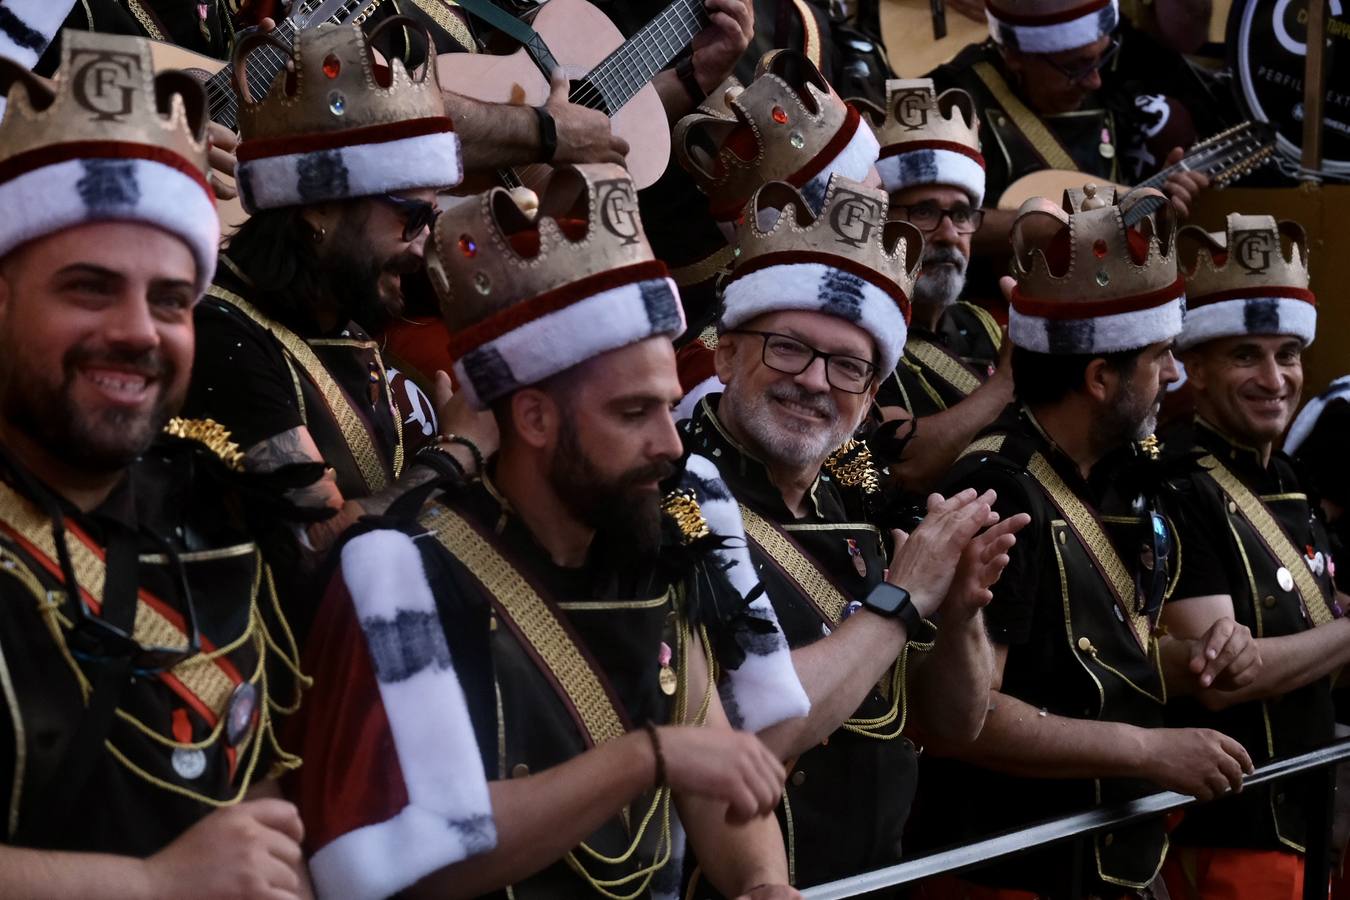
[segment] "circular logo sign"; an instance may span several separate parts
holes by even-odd
[[[1234,0],[1228,23],[1227,40],[1240,92],[1240,101],[1252,119],[1270,123],[1277,132],[1277,150],[1288,162],[1300,163],[1304,118],[1304,72],[1306,52],[1308,0]],[[1329,173],[1350,174],[1350,0],[1329,0],[1329,16],[1326,23],[1327,48],[1323,106],[1323,169]]]

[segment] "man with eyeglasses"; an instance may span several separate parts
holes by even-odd
[[[966,48],[955,59],[930,73],[940,89],[959,87],[971,94],[981,114],[981,143],[986,155],[989,210],[974,241],[977,253],[1004,256],[1015,211],[997,209],[999,198],[1015,180],[1041,169],[1073,170],[1115,183],[1131,183],[1181,158],[1181,148],[1136,172],[1149,133],[1162,130],[1159,122],[1147,115],[1160,98],[1136,96],[1138,84],[1122,85],[1112,65],[1120,48],[1118,27],[1120,20],[1118,0],[996,0],[985,4],[991,39]],[[1168,179],[1164,190],[1184,217],[1196,193],[1209,183],[1201,173],[1181,172]],[[1150,93],[1167,90],[1167,84],[1142,86]]]
[[[154,73],[148,41],[68,32],[61,77],[45,83],[10,61],[0,61],[0,92],[11,100],[0,124],[0,444],[0,675],[5,713],[0,719],[0,801],[7,812],[0,842],[0,895],[8,897],[308,897],[300,851],[301,823],[294,807],[280,799],[272,778],[298,761],[277,749],[277,717],[293,709],[295,650],[277,610],[267,570],[238,510],[245,477],[233,469],[239,451],[215,423],[177,419],[193,362],[193,309],[216,267],[219,225],[209,185],[203,92],[185,72]],[[106,104],[108,79],[119,104]]]
[[[912,420],[912,429],[899,461],[890,467],[899,487],[912,495],[928,491],[942,478],[958,454],[1012,399],[1010,346],[993,316],[977,305],[960,301],[971,256],[971,239],[982,223],[985,179],[984,158],[980,151],[978,118],[969,95],[956,88],[937,94],[930,79],[888,81],[885,111],[877,111],[872,121],[882,147],[877,167],[891,203],[891,217],[912,223],[924,236],[922,266],[913,290],[912,317],[902,358],[894,371],[883,376],[875,404],[883,421]]]
[[[1179,695],[1240,688],[1255,678],[1260,659],[1247,628],[1223,616],[1186,639],[1165,636],[1156,626],[1179,553],[1158,490],[1163,477],[1152,436],[1164,388],[1178,377],[1170,348],[1182,325],[1184,285],[1178,277],[1171,211],[1160,191],[1136,190],[1117,202],[1112,192],[1067,191],[1063,209],[1043,200],[1020,216],[1014,234],[1020,250],[1008,289],[1016,401],[962,453],[947,484],[953,489],[996,490],[998,512],[1031,514],[985,614],[997,657],[989,713],[979,738],[967,747],[939,747],[925,758],[924,783],[933,788],[916,832],[935,848],[1122,801],[1165,788],[1208,799],[1239,789],[1252,764],[1240,742],[1211,729],[1164,727],[1164,704]],[[1094,836],[1077,849],[1064,843],[926,886],[926,898],[1150,897],[1168,845],[1164,823],[1159,818]],[[1162,205],[1160,219],[1148,221],[1138,203]]]
[[[1235,618],[1255,632],[1263,664],[1255,680],[1239,692],[1201,695],[1169,706],[1174,721],[1217,728],[1241,741],[1256,762],[1307,752],[1333,739],[1335,718],[1331,677],[1350,661],[1350,621],[1342,618],[1347,600],[1333,585],[1335,565],[1322,516],[1310,503],[1296,464],[1275,448],[1298,407],[1303,379],[1301,356],[1316,334],[1316,300],[1308,290],[1307,241],[1297,223],[1232,213],[1224,233],[1185,228],[1188,313],[1178,342],[1195,398],[1196,419],[1163,434],[1166,449],[1180,457],[1199,457],[1198,469],[1173,481],[1169,508],[1175,511],[1182,563],[1180,578],[1161,620],[1171,634],[1184,638],[1200,635],[1219,618]],[[1280,899],[1301,896],[1307,828],[1319,828],[1304,812],[1313,801],[1305,784],[1292,781],[1191,811],[1176,832],[1165,873],[1173,897]],[[1305,877],[1324,882],[1326,872],[1308,872]]]
[[[883,534],[873,523],[883,497],[866,446],[851,440],[875,398],[879,372],[893,370],[904,342],[909,294],[918,265],[921,239],[911,225],[886,221],[886,194],[836,175],[830,179],[817,215],[794,187],[775,181],[754,193],[738,233],[736,265],[726,283],[715,362],[725,390],[703,398],[691,419],[681,424],[687,449],[713,460],[741,508],[753,559],[793,652],[793,661],[811,702],[811,715],[760,732],[766,742],[793,765],[781,810],[794,885],[807,886],[895,863],[916,785],[918,740],[970,741],[978,733],[986,710],[991,656],[979,612],[1025,517],[1000,522],[988,511],[993,495],[930,496],[926,518],[910,537]],[[935,640],[930,618],[940,620]]]
[[[320,551],[363,513],[380,511],[411,484],[477,465],[474,439],[437,430],[453,426],[412,381],[388,370],[368,330],[402,309],[401,278],[421,267],[424,243],[435,212],[436,191],[461,181],[459,141],[441,107],[434,68],[417,83],[396,60],[390,64],[390,86],[381,87],[365,75],[367,41],[356,28],[327,26],[302,31],[297,38],[298,89],[294,98],[279,90],[241,103],[238,184],[251,218],[228,239],[217,278],[196,313],[199,351],[187,408],[226,425],[244,449],[247,468],[265,473],[294,462],[320,462],[329,470],[322,482],[290,493],[301,506],[337,514],[308,527],[304,540],[309,550]],[[377,26],[419,32],[410,20],[393,17]]]

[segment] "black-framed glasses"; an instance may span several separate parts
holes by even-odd
[[[1079,84],[1108,65],[1118,53],[1121,45],[1119,39],[1113,38],[1108,46],[1099,58],[1093,62],[1071,67],[1058,62],[1048,56],[1041,56],[1047,64],[1065,77],[1072,84]]]
[[[410,243],[418,237],[423,230],[431,227],[440,211],[434,203],[423,200],[399,197],[391,194],[375,195],[375,199],[393,208],[404,224],[402,239],[405,243]]]
[[[1170,558],[1172,550],[1172,538],[1165,519],[1157,512],[1150,510],[1144,514],[1141,528],[1145,530],[1140,547],[1140,564],[1136,571],[1136,584],[1139,602],[1143,612],[1150,621],[1155,621],[1164,602],[1170,574]]]
[[[955,230],[960,234],[971,234],[977,231],[983,222],[984,210],[964,205],[943,208],[932,202],[925,202],[913,205],[893,207],[893,211],[897,212],[922,232],[927,233],[937,230],[940,226],[944,217],[950,219]]]
[[[876,366],[868,360],[845,354],[826,353],[788,335],[753,330],[737,329],[729,333],[757,336],[763,338],[762,361],[769,368],[787,375],[799,375],[811,366],[817,358],[824,359],[826,379],[830,386],[847,393],[860,394],[867,390],[876,373]]]

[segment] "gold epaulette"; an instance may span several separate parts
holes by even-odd
[[[1156,434],[1150,434],[1136,442],[1137,446],[1141,454],[1151,460],[1155,461],[1159,460],[1164,446],[1158,438]]]
[[[214,453],[230,468],[235,471],[243,471],[245,455],[238,445],[231,440],[231,433],[227,428],[211,419],[189,419],[174,417],[164,426],[164,433],[174,437],[194,441],[203,445]]]
[[[864,494],[872,495],[879,492],[879,476],[873,464],[870,448],[863,442],[850,439],[843,444],[825,460],[824,467],[839,485],[846,488],[860,488]]]
[[[687,545],[710,534],[710,530],[694,492],[687,489],[678,489],[668,493],[662,502],[662,511],[677,524],[683,538],[683,543]]]

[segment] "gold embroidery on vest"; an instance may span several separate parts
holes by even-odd
[[[1001,450],[1006,437],[1001,434],[995,434],[977,439],[967,446],[958,456],[958,460],[974,454],[998,454]]]
[[[273,335],[319,391],[336,423],[369,491],[375,493],[386,487],[391,480],[386,473],[383,460],[364,421],[308,343],[283,325],[268,317],[242,297],[213,284],[207,294],[232,306]],[[404,460],[402,416],[394,402],[392,386],[388,382],[378,350],[374,350],[376,362],[383,380],[396,435],[392,466],[392,479],[397,479],[402,471]]]
[[[1327,624],[1335,618],[1320,587],[1307,564],[1303,554],[1261,501],[1238,478],[1213,456],[1205,456],[1199,463],[1233,502],[1238,512],[1257,533],[1263,544],[1282,566],[1290,572],[1302,605],[1316,627]]]
[[[935,344],[921,338],[913,337],[906,343],[905,352],[911,355],[923,366],[964,396],[970,396],[982,383],[968,368],[949,352]]]

